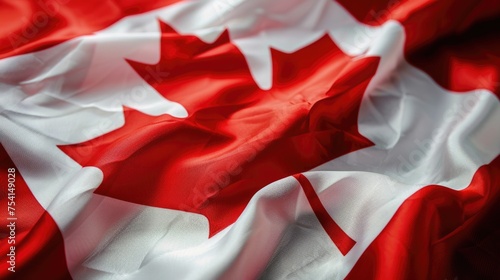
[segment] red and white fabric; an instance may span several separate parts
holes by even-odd
[[[0,275],[2,279],[440,279],[494,279],[500,277],[500,158],[500,36],[500,4],[494,0],[477,1],[383,0],[372,1],[292,0],[206,0],[202,1],[72,0],[5,1],[0,1],[0,181],[1,258]],[[7,179],[10,168],[16,168],[15,243],[9,244]],[[15,245],[15,270],[8,258]]]

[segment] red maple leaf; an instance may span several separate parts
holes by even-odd
[[[196,37],[180,35],[164,23],[161,23],[161,59],[155,66],[129,61],[137,73],[167,99],[180,103],[187,109],[188,117],[183,120],[169,115],[151,116],[124,107],[125,123],[123,127],[85,143],[59,147],[83,166],[96,166],[104,172],[104,180],[95,193],[131,202],[153,206],[187,211],[204,215],[209,221],[211,236],[235,222],[253,195],[262,188],[273,181],[310,169],[345,154],[374,144],[358,132],[357,119],[361,98],[378,65],[379,58],[354,59],[344,54],[327,34],[309,46],[290,55],[271,49],[273,68],[273,87],[269,90],[261,90],[253,80],[244,56],[230,41],[227,30],[212,44],[205,43]]]

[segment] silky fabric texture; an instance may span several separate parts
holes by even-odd
[[[349,3],[329,1],[229,1],[212,7],[217,1],[184,1],[167,7],[161,2],[108,1],[96,10],[94,2],[68,2],[54,18],[61,18],[60,25],[50,22],[33,37],[21,34],[31,21],[12,27],[14,19],[7,23],[21,38],[13,51],[7,46],[0,61],[0,87],[5,93],[0,104],[0,140],[6,152],[1,154],[3,167],[19,169],[20,205],[33,205],[33,217],[19,224],[20,256],[26,256],[17,268],[28,277],[51,273],[43,264],[54,263],[53,278],[154,279],[316,278],[320,279],[413,277],[417,278],[496,277],[494,265],[477,265],[495,263],[495,252],[482,254],[483,247],[495,248],[495,224],[499,143],[498,54],[495,19],[484,21],[499,12],[493,1],[467,2],[457,7],[448,1]],[[5,8],[35,16],[41,2],[22,2]],[[336,242],[338,235],[355,242]],[[32,242],[44,234],[45,242]],[[3,243],[2,254],[10,250]],[[388,264],[397,256],[400,261]]]

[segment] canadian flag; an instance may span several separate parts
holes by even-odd
[[[500,99],[500,6],[497,0],[472,1],[392,0],[363,1],[331,0],[159,0],[38,0],[16,1],[0,0],[0,238],[0,279],[496,279],[500,278]]]

